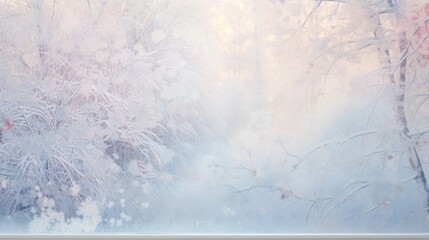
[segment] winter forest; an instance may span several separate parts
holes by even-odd
[[[374,233],[429,233],[429,0],[196,0],[0,0],[0,233]]]

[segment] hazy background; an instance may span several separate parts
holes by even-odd
[[[123,1],[45,0],[23,1],[1,0],[0,5],[0,118],[2,124],[0,150],[0,228],[3,233],[51,232],[62,233],[98,232],[155,233],[427,233],[428,229],[429,190],[424,173],[429,169],[428,133],[429,59],[428,26],[429,6],[427,1],[349,0],[317,0]],[[402,108],[406,118],[399,117]]]

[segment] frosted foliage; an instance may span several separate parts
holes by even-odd
[[[429,233],[429,100],[429,36],[429,2],[425,0],[309,0],[297,1],[275,0],[201,0],[59,1],[36,0],[24,2],[0,0],[0,233],[71,233],[219,233],[269,233],[282,234],[305,233]]]
[[[97,226],[101,221],[101,217],[97,205],[93,200],[89,198],[82,203],[77,212],[77,217],[67,219],[62,212],[57,211],[51,206],[47,207],[47,209],[42,212],[40,216],[36,216],[29,224],[29,231],[33,233],[42,233],[46,232],[61,233],[74,233],[79,232],[86,233],[95,232]]]

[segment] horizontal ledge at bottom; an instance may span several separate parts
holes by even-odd
[[[427,234],[320,234],[308,235],[304,234],[300,235],[290,234],[286,234],[282,235],[278,234],[256,234],[234,235],[224,234],[226,235],[214,234],[213,235],[207,234],[201,235],[197,234],[193,235],[171,234],[69,234],[45,234],[41,235],[23,234],[0,234],[0,239],[32,239],[36,240],[47,239],[65,239],[69,240],[88,239],[124,239],[128,240],[137,239],[143,239],[147,240],[154,239],[170,240],[177,239],[202,239],[200,240],[231,239],[237,240],[244,239],[276,239],[299,240],[310,239],[308,240],[316,239],[351,239],[355,240],[362,239],[386,240],[391,239],[429,239],[429,233]]]

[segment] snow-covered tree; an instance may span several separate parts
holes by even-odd
[[[123,2],[107,1],[41,1],[16,3],[4,2],[1,6],[4,19],[0,28],[2,38],[1,119],[6,125],[2,127],[1,160],[1,180],[3,184],[1,202],[1,217],[3,222],[26,220],[22,224],[30,223],[30,231],[87,231],[114,229],[122,229],[126,222],[142,221],[148,206],[147,200],[158,189],[166,188],[179,172],[182,160],[191,153],[188,146],[199,139],[196,131],[203,131],[203,106],[197,101],[204,98],[204,92],[200,92],[198,86],[199,77],[190,64],[187,40],[176,33],[187,20],[182,17],[185,6],[167,1],[142,2],[138,1]],[[89,204],[94,209],[91,224],[86,226],[85,204]]]

